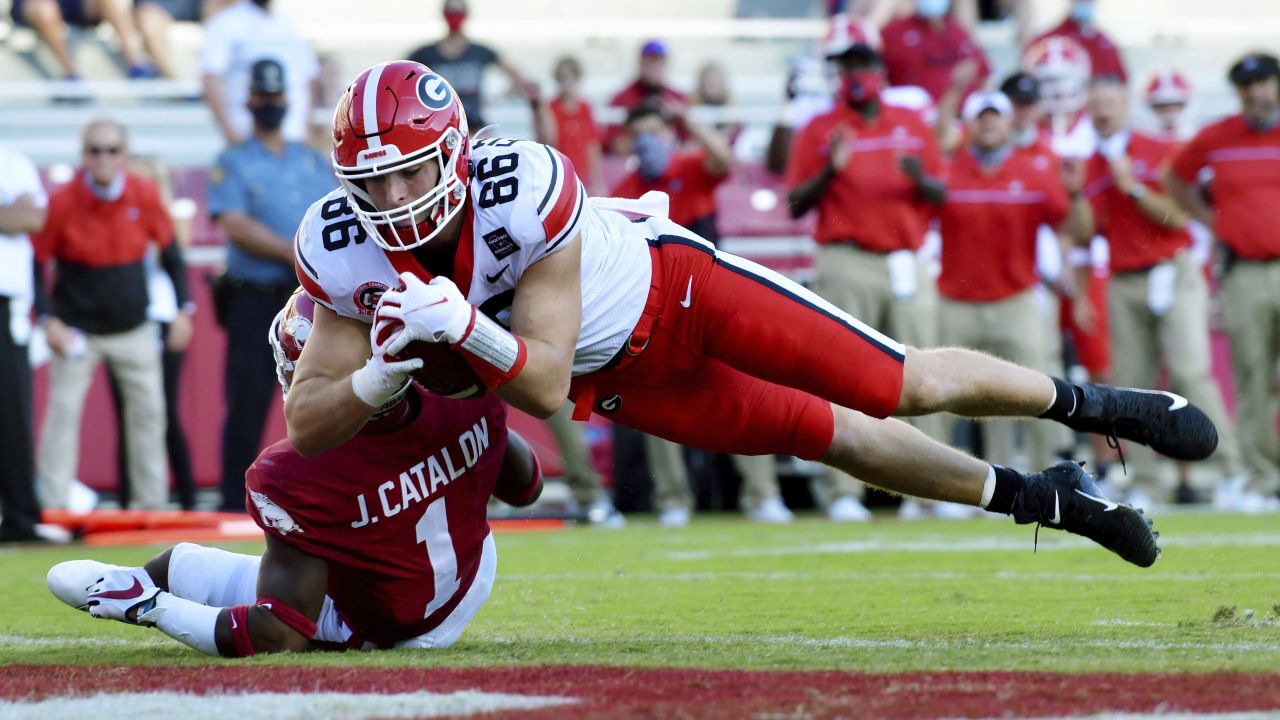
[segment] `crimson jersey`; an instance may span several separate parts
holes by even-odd
[[[445,400],[412,386],[408,399],[414,416],[400,425],[380,431],[373,426],[339,446],[309,458],[299,455],[285,439],[264,450],[246,474],[248,512],[259,526],[288,545],[328,563],[328,593],[340,615],[354,633],[350,644],[357,647],[366,640],[382,647],[427,633],[439,625],[456,607],[477,577],[484,542],[489,535],[487,505],[506,451],[506,405],[492,394],[476,400]]]

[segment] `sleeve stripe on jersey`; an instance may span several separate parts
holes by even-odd
[[[294,244],[295,258],[295,274],[304,289],[312,299],[333,310],[332,301],[322,288],[318,280],[318,273],[305,257],[301,248],[300,236],[295,236]]]
[[[312,277],[318,280],[318,273],[305,257],[301,249],[301,244],[295,236],[295,251],[297,256],[300,260],[302,265]]]
[[[559,247],[564,241],[573,237],[577,229],[583,208],[586,204],[586,195],[585,190],[580,181],[576,183],[578,192],[576,194],[577,198],[576,209],[573,215],[572,220],[563,226],[558,235],[549,240],[549,244],[546,252],[549,254]]]
[[[554,151],[548,146],[544,145],[544,150],[548,153],[551,163],[552,174],[548,189],[544,197],[538,205],[538,213],[541,218],[546,207],[555,193],[557,189],[559,170],[558,152]]]

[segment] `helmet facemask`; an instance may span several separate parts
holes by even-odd
[[[408,156],[401,156],[395,146],[384,146],[384,156],[392,159],[357,168],[343,168],[335,164],[337,178],[352,200],[352,210],[364,229],[379,246],[389,251],[409,250],[430,242],[465,205],[467,183],[458,171],[460,163],[465,163],[469,157],[469,140],[464,122],[461,128],[448,128],[436,142]],[[379,210],[364,187],[364,179],[399,171],[422,163],[433,163],[438,170],[437,181],[430,190],[408,203],[391,209]]]

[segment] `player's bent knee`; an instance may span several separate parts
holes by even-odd
[[[175,545],[168,548],[156,555],[144,565],[144,569],[156,586],[167,592],[170,590],[168,579],[170,562],[173,552],[179,547]]]
[[[944,363],[946,350],[923,350],[915,348],[907,348],[902,391],[895,414],[900,415],[919,415],[935,412],[942,408],[947,400],[949,383],[944,372],[939,371],[939,366]]]

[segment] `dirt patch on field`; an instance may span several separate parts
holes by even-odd
[[[13,700],[132,691],[183,691],[201,695],[258,692],[404,693],[423,690],[442,692],[467,690],[580,699],[569,714],[576,718],[912,718],[1087,715],[1102,712],[1155,713],[1205,713],[1280,710],[1280,674],[1069,674],[990,672],[953,672],[886,674],[843,672],[767,672],[567,666],[447,669],[391,668],[319,668],[292,666],[208,666],[204,667],[13,665],[0,668],[0,698]],[[565,718],[566,707],[484,714],[485,718]]]

